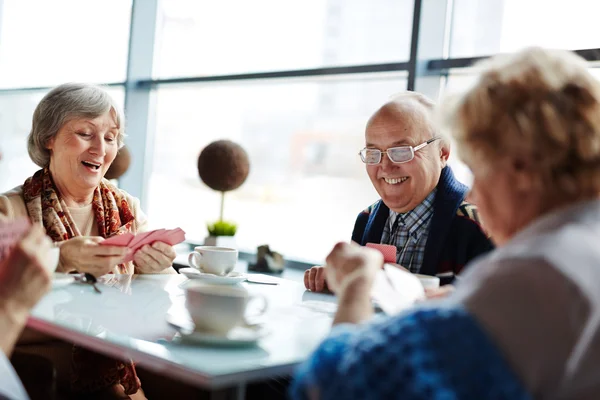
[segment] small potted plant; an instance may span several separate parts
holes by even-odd
[[[237,225],[233,222],[224,220],[224,204],[226,192],[234,190],[241,186],[246,179],[249,173],[249,161],[248,156],[244,149],[239,145],[229,140],[220,140],[211,143],[202,150],[198,158],[198,172],[202,181],[208,186],[214,190],[221,192],[221,202],[219,220],[207,224],[208,236],[205,240],[204,244],[209,245],[229,247],[236,247],[234,237],[237,230]]]

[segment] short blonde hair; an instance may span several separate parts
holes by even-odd
[[[534,48],[529,48],[514,54],[497,56],[480,64],[483,71],[474,86],[463,94],[449,99],[441,108],[442,122],[452,133],[457,142],[459,156],[469,163],[474,162],[475,167],[499,167],[500,159],[524,160],[531,166],[543,192],[565,199],[579,199],[595,197],[600,193],[600,83],[589,72],[585,61],[572,52]]]
[[[117,142],[120,149],[124,143],[124,118],[114,99],[103,89],[97,86],[81,83],[68,83],[58,86],[45,95],[35,109],[32,120],[32,127],[28,139],[28,150],[30,157],[34,163],[41,167],[49,166],[51,153],[47,146],[49,142],[58,132],[64,124],[76,118],[96,118],[110,111],[114,112],[115,121],[119,130]]]

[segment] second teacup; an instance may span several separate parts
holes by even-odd
[[[267,307],[266,299],[260,295],[251,295],[245,287],[241,286],[219,286],[200,283],[191,285],[186,288],[186,307],[194,323],[197,330],[219,334],[225,334],[237,325],[246,323],[245,316],[246,312],[246,308],[250,300],[257,298],[263,302],[258,314],[259,315],[265,312]]]
[[[203,272],[218,275],[226,275],[234,270],[236,264],[238,259],[238,253],[237,249],[213,246],[197,246],[192,253],[189,254],[188,259],[189,266]]]

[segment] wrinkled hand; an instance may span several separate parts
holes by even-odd
[[[408,269],[399,264],[395,263],[386,263],[386,265],[390,265],[395,267],[406,272],[411,272]]]
[[[324,292],[329,291],[325,275],[325,267],[321,266],[314,266],[311,268],[306,270],[304,274],[304,284],[307,289],[313,292]]]
[[[134,254],[134,262],[141,272],[148,273],[157,273],[162,271],[171,266],[176,257],[176,253],[173,247],[163,242],[155,242],[151,245],[145,245]]]
[[[383,266],[383,256],[379,251],[352,243],[337,243],[326,259],[326,265],[325,269],[327,282],[330,289],[342,297],[348,290],[361,292],[360,294],[369,296],[375,275]]]
[[[51,259],[47,254],[52,247],[52,242],[46,235],[42,226],[35,224],[26,234],[8,256],[0,265],[0,308],[20,319],[28,315],[29,311],[50,288],[51,280],[48,270],[52,268]]]
[[[128,247],[116,246],[102,246],[98,244],[105,240],[101,237],[90,237],[82,236],[73,238],[61,243],[60,248],[60,266],[62,272],[67,272],[76,271],[84,273],[89,273],[97,277],[107,274],[117,265],[122,263],[129,251]]]
[[[455,287],[452,285],[445,285],[438,288],[432,289],[425,289],[426,300],[427,299],[437,299],[444,298],[448,296],[454,291]]]

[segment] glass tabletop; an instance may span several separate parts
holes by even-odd
[[[247,347],[230,347],[192,344],[181,340],[181,335],[167,323],[167,315],[186,316],[185,301],[185,287],[193,282],[182,275],[107,275],[99,279],[100,293],[96,293],[91,286],[75,283],[57,288],[48,293],[33,310],[28,326],[47,334],[117,358],[129,357],[145,367],[198,386],[213,388],[225,387],[249,381],[267,379],[292,372],[295,365],[305,359],[328,333],[336,307],[334,296],[307,292],[300,283],[278,278],[278,285],[242,283],[251,293],[259,293],[267,298],[270,307],[260,320],[268,334],[259,339],[256,345]]]

